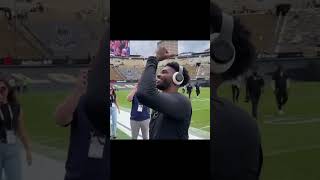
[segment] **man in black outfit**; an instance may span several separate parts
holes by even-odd
[[[190,78],[187,70],[175,62],[168,63],[160,72],[157,76],[156,73],[158,62],[172,57],[164,47],[160,47],[156,53],[156,57],[149,57],[147,61],[145,69],[141,77],[141,82],[139,83],[136,95],[140,103],[153,109],[149,129],[150,139],[188,139],[188,131],[191,120],[192,110],[190,101],[182,94],[178,93],[178,89],[188,83]],[[157,90],[163,91],[161,93]]]
[[[210,4],[210,54],[211,58],[210,61],[211,99],[211,104],[210,108],[212,113],[210,118],[211,144],[211,179],[218,180],[259,180],[262,163],[262,152],[260,134],[256,121],[246,112],[229,101],[217,95],[217,90],[223,82],[234,78],[246,72],[256,58],[255,54],[255,50],[250,40],[250,34],[241,24],[239,20],[224,14],[220,8],[211,1]],[[231,39],[234,48],[230,49],[223,45],[228,45]],[[217,41],[217,37],[226,38],[230,40]],[[234,54],[234,57],[228,56]],[[220,36],[221,34],[227,36]]]
[[[257,71],[253,71],[253,73],[248,79],[248,91],[249,95],[252,105],[252,116],[256,119],[258,119],[258,106],[260,98],[262,91],[263,85],[264,87],[264,82],[263,78],[259,75],[258,75]]]
[[[232,95],[233,103],[239,102],[238,101],[238,100],[240,93],[240,86],[241,80],[240,82],[240,77],[238,77],[231,82],[232,90]]]
[[[200,87],[198,83],[197,81],[195,85],[197,98],[199,97],[200,93]]]
[[[273,75],[272,80],[273,80],[272,87],[274,91],[274,93],[276,97],[278,109],[279,114],[283,114],[284,113],[282,108],[286,103],[288,99],[288,95],[289,81],[287,74],[284,70],[284,68],[280,65],[279,64],[278,68]]]
[[[192,91],[193,88],[191,84],[189,83],[187,86],[187,92],[189,96],[189,100],[190,99]]]
[[[250,100],[248,86],[248,79],[250,75],[249,76],[249,72],[248,71],[245,75],[245,101],[247,104]]]

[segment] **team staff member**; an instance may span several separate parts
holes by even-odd
[[[190,78],[187,70],[175,62],[168,63],[160,72],[157,76],[156,73],[158,62],[172,57],[164,47],[160,47],[156,53],[156,57],[149,57],[147,61],[145,69],[141,77],[141,80],[138,86],[138,90],[136,93],[139,102],[153,110],[151,117],[150,128],[150,139],[189,139],[188,130],[190,125],[192,112],[190,101],[182,94],[178,93],[178,89],[188,83]],[[157,90],[163,91],[161,93]]]
[[[117,120],[118,118],[117,113],[121,114],[120,113],[120,110],[118,101],[116,93],[114,88],[111,87],[111,84],[110,86],[110,116],[112,121],[111,126],[111,139],[116,139],[117,137]]]
[[[187,88],[187,92],[189,96],[189,100],[190,99],[192,91],[193,88],[191,84],[189,83],[186,88]]]
[[[133,89],[131,91],[127,97],[128,102],[132,102],[130,117],[130,123],[131,127],[132,139],[137,139],[139,134],[140,128],[141,130],[143,139],[145,140],[149,139],[149,130],[150,116],[150,112],[149,108],[140,103],[136,95],[138,84],[138,82]]]
[[[223,13],[217,5],[210,1],[210,56],[211,90],[211,104],[210,108],[212,113],[210,121],[211,133],[211,179],[218,180],[259,180],[262,163],[262,155],[260,134],[256,121],[246,112],[229,101],[217,95],[217,90],[223,82],[233,79],[247,71],[255,59],[255,51],[251,42],[249,41],[250,37],[249,33],[238,20],[234,20],[234,18]]]
[[[253,71],[253,73],[248,79],[248,91],[249,95],[252,105],[252,115],[257,121],[258,117],[258,107],[261,94],[263,89],[264,83],[264,82],[263,78],[259,75],[258,75],[257,71]]]
[[[200,92],[200,86],[198,82],[197,81],[195,85],[197,98],[199,98]]]
[[[6,79],[2,78],[0,80],[0,163],[0,180],[2,176],[3,169],[5,173],[6,179],[11,180],[22,180],[22,162],[20,153],[22,148],[21,143],[23,144],[26,154],[26,159],[29,166],[32,162],[32,157],[29,138],[26,131],[23,114],[21,106],[18,102],[17,98],[15,94],[15,90],[11,87]]]
[[[276,96],[278,111],[279,114],[284,114],[283,107],[286,103],[288,99],[288,95],[289,81],[287,73],[285,72],[283,67],[280,64],[278,68],[272,78],[272,87],[274,91],[275,96]]]
[[[66,171],[65,180],[102,180],[110,178],[109,155],[110,141],[106,137],[108,133],[106,106],[107,105],[106,101],[107,97],[105,92],[107,87],[105,73],[105,60],[108,58],[105,52],[109,52],[109,47],[108,28],[102,41],[97,58],[92,61],[89,68],[90,72],[89,74],[87,70],[81,71],[73,92],[61,104],[57,106],[55,114],[56,125],[57,124],[63,127],[71,127],[70,140],[68,155],[65,167]]]
[[[240,88],[241,80],[239,75],[238,77],[231,82],[232,90],[232,95],[233,103],[239,102],[238,101],[238,100],[240,93]]]

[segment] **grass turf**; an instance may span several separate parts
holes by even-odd
[[[318,168],[318,163],[320,160],[320,113],[318,105],[320,101],[320,82],[292,82],[289,92],[289,99],[284,109],[285,113],[284,115],[277,115],[276,101],[270,86],[266,86],[260,100],[258,122],[261,132],[264,155],[264,162],[261,180],[302,180],[300,179],[316,180],[320,179],[320,174]],[[218,94],[232,101],[232,93],[230,85],[223,85],[219,90]],[[249,113],[251,113],[251,104],[245,103],[244,100],[244,87],[242,87],[238,106],[244,109]],[[295,121],[297,123],[291,124],[269,123],[272,120],[277,120],[281,122],[291,122]],[[303,122],[311,119],[315,120],[312,122]]]

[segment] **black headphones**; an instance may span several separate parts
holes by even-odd
[[[211,60],[210,58],[211,66],[211,71],[216,74],[223,73],[227,71],[232,65],[234,61],[236,53],[232,40],[234,21],[233,17],[224,13],[222,13],[222,23],[220,33],[214,33],[210,34],[210,54]]]
[[[183,72],[183,68],[180,64],[179,66],[179,72],[175,72],[172,77],[173,79],[174,84],[178,86],[182,84],[184,80]]]

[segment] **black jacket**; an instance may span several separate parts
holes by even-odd
[[[217,97],[216,89],[212,88],[211,91],[212,98],[211,99],[211,113],[212,111],[211,120],[211,175],[213,180],[258,180],[259,178],[263,160],[262,153],[260,133],[256,121],[253,120],[248,113],[237,107],[227,100]]]
[[[190,124],[192,112],[191,105],[190,101],[183,95],[179,93],[167,93],[159,92],[156,87],[156,73],[158,62],[154,57],[149,57],[144,72],[141,77],[141,78],[136,95],[139,101],[139,102],[152,109],[153,109],[149,129],[150,135],[150,139],[188,139],[188,131]]]

